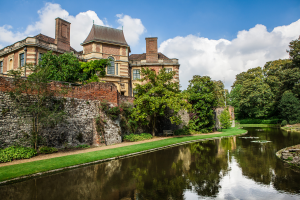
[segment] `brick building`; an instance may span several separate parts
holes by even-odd
[[[78,52],[70,46],[70,23],[60,18],[56,18],[55,39],[42,34],[39,34],[35,36],[26,38],[0,50],[0,75],[6,75],[9,70],[17,69],[19,67],[25,66],[25,64],[37,64],[43,53],[52,50],[56,54],[61,54],[67,52],[73,52],[79,59],[82,52]],[[25,76],[29,74],[25,67],[24,72]]]
[[[112,28],[93,24],[92,28],[90,32],[85,41],[81,44],[83,47],[83,59],[89,61],[99,59],[111,59],[111,66],[106,67],[106,76],[101,80],[114,83],[117,87],[119,92],[124,96],[130,96],[129,92],[131,87],[130,83],[130,79],[128,59],[130,51],[130,48],[125,39],[124,35],[123,30],[116,29]]]
[[[137,79],[141,79],[141,68],[146,67],[155,70],[157,74],[163,67],[167,72],[173,71],[176,71],[176,73],[173,80],[179,82],[179,68],[180,66],[178,62],[178,59],[175,58],[171,59],[166,56],[158,51],[157,46],[157,37],[149,37],[147,38],[146,39],[146,53],[140,54],[131,54],[129,57],[129,61],[131,69],[131,76],[132,88],[133,88],[135,83],[138,83]],[[135,92],[134,89],[132,89],[132,95]]]
[[[157,72],[163,68],[167,71],[177,71],[173,81],[179,81],[179,66],[178,59],[170,59],[161,53],[158,52],[157,45],[157,37],[152,37],[146,38],[146,53],[140,54],[133,54],[129,56],[130,51],[130,47],[126,42],[123,30],[116,29],[108,27],[93,24],[90,33],[81,45],[83,46],[83,51],[78,52],[70,46],[70,23],[60,18],[56,18],[55,35],[55,39],[42,34],[39,34],[33,37],[28,37],[22,40],[0,50],[0,75],[6,75],[9,70],[17,69],[19,67],[25,66],[25,64],[38,64],[42,54],[50,50],[51,50],[56,54],[61,54],[67,52],[72,52],[82,61],[89,61],[99,59],[111,59],[111,66],[106,67],[106,76],[102,80],[112,83],[116,86],[121,96],[134,96],[134,84],[138,82],[137,79],[141,78],[141,68],[145,67],[149,67]],[[31,72],[24,70],[25,77]]]

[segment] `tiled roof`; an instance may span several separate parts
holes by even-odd
[[[142,60],[146,60],[146,53],[142,53],[144,54],[132,54],[129,56],[129,60],[134,60],[138,61]],[[161,53],[158,53],[158,59],[166,60],[170,60],[168,57]]]
[[[55,39],[48,36],[41,34],[37,34],[39,35],[33,36],[36,38],[50,44],[55,44]],[[70,50],[79,53],[72,47],[70,47]]]
[[[55,39],[42,34],[39,34],[35,36],[34,37],[47,43],[54,44],[55,44]]]
[[[105,42],[111,43],[124,45],[128,46],[124,36],[123,30],[116,29],[108,27],[97,25],[93,24],[92,28],[88,36],[83,43],[84,44],[92,41]]]

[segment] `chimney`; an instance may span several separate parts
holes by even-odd
[[[157,41],[157,37],[149,37],[145,38],[146,40],[146,62],[149,63],[156,63],[158,62],[158,58]]]
[[[56,18],[55,21],[56,19],[55,39],[55,44],[56,44],[58,49],[64,51],[70,51],[70,23],[60,18]]]

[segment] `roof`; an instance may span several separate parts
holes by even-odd
[[[142,53],[144,54],[132,54],[129,56],[129,60],[134,60],[138,61],[142,60],[146,60],[146,53]],[[170,60],[168,57],[163,54],[159,52],[158,55],[158,59],[166,60]]]
[[[55,39],[48,36],[41,34],[37,34],[39,35],[33,36],[36,38],[50,44],[55,44]],[[77,52],[74,48],[70,46],[70,50],[75,52],[79,53],[81,52]]]
[[[117,44],[124,45],[128,46],[124,36],[123,30],[116,29],[108,27],[97,25],[93,24],[92,28],[88,36],[82,44],[88,43],[93,41],[102,42],[112,43]]]

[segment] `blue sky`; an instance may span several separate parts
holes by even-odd
[[[51,1],[27,1],[23,0],[15,1],[0,0],[1,4],[0,21],[0,49],[27,36],[42,33],[54,37],[54,19],[56,15],[71,21],[73,30],[71,28],[71,45],[80,50],[80,44],[85,38],[91,27],[93,18],[97,24],[118,28],[124,27],[126,39],[131,47],[133,53],[145,53],[145,37],[158,37],[159,50],[171,58],[177,57],[181,65],[180,78],[182,89],[186,88],[193,75],[208,75],[217,80],[226,80],[226,88],[230,87],[236,74],[253,67],[263,66],[266,61],[289,57],[285,52],[288,47],[288,42],[297,38],[300,34],[300,1],[292,0],[278,1],[274,0],[248,1],[190,1],[186,0],[160,1]]]

